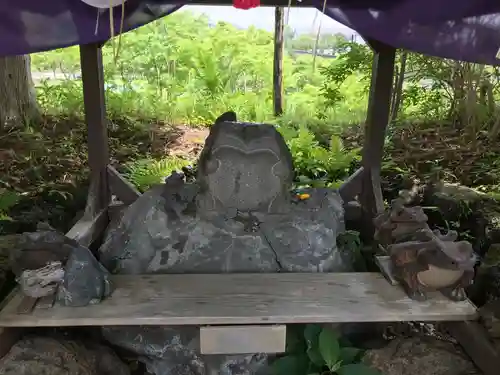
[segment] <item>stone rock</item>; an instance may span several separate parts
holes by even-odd
[[[174,217],[166,210],[162,187],[158,185],[137,199],[126,211],[117,226],[111,227],[100,250],[100,259],[104,266],[113,273],[134,274],[153,272],[183,273],[190,272],[204,273],[243,272],[310,271],[338,272],[351,270],[350,260],[336,247],[337,234],[344,231],[341,199],[334,191],[310,190],[311,201],[291,203],[288,214],[277,214],[260,216],[238,212],[233,218],[228,218],[225,213],[207,213],[203,215]]]
[[[12,236],[0,242],[0,247],[8,244],[11,250],[9,259],[12,269],[18,280],[22,280],[23,272],[29,270],[43,270],[49,264],[54,264],[58,263],[64,265],[64,280],[59,286],[57,294],[57,303],[68,306],[81,306],[98,302],[110,294],[109,273],[96,259],[89,249],[82,246],[74,240],[44,224],[39,224],[37,232],[29,232]]]
[[[500,339],[500,299],[496,299],[488,302],[483,306],[479,309],[480,321],[488,333],[490,338],[498,340]]]
[[[112,350],[101,345],[80,342],[62,338],[33,336],[25,338],[16,343],[6,355],[0,359],[0,375],[130,375],[129,369],[116,355]]]
[[[486,198],[486,196],[477,190],[458,184],[454,184],[441,182],[428,188],[424,194],[426,203],[434,205],[440,209],[446,220],[456,220],[465,214],[470,206],[481,200]]]
[[[100,249],[100,261],[113,273],[128,274],[167,273],[283,272],[341,272],[352,270],[352,258],[338,248],[336,242],[337,235],[344,231],[343,204],[338,192],[328,189],[312,189],[305,191],[309,198],[304,200],[294,199],[291,193],[293,170],[290,152],[280,134],[271,125],[242,124],[230,122],[216,122],[211,131],[199,160],[198,177],[195,183],[186,183],[181,174],[176,173],[166,179],[165,185],[154,187],[141,196],[125,210],[120,220],[110,226]],[[210,374],[237,375],[255,374],[267,371],[267,355],[260,354],[203,357],[198,352],[198,330],[190,327],[115,327],[102,329],[108,342],[136,353],[147,366],[149,371],[156,375],[187,375]]]
[[[64,279],[57,292],[56,302],[64,306],[79,307],[97,303],[111,294],[111,287],[109,277],[109,273],[96,259],[89,249],[82,246],[75,246],[72,250],[69,258],[65,266],[65,274]]]
[[[10,240],[10,264],[13,272],[18,278],[24,270],[32,270],[42,268],[48,263],[60,261],[64,265],[70,256],[71,252],[75,245],[75,241],[67,238],[64,234],[42,224],[37,227],[37,232],[26,232],[19,235],[8,236]]]
[[[401,338],[390,341],[386,347],[367,351],[363,360],[366,364],[377,369],[384,375],[413,375],[417,374],[434,375],[479,375],[480,373],[462,351],[459,347],[449,342],[442,341],[429,337],[413,337],[411,338]]]
[[[120,347],[138,355],[140,361],[146,364],[148,371],[153,374],[192,375],[205,374],[205,364],[197,353],[197,348],[199,347],[198,332],[198,328],[186,326],[181,329],[166,327],[148,327],[132,326],[125,329],[122,327],[102,327],[103,337],[116,346]],[[147,345],[144,345],[143,340],[147,337]]]
[[[262,354],[225,356],[221,355],[205,356],[198,354],[199,342],[198,327],[184,327],[180,329],[168,327],[129,327],[125,330],[121,327],[104,327],[103,334],[106,339],[115,345],[137,354],[142,362],[146,364],[147,371],[153,374],[184,375],[203,375],[208,374],[239,375],[255,374],[266,364],[267,356]],[[146,336],[148,345],[144,345],[143,341]]]
[[[483,193],[471,188],[457,184],[441,183],[427,187],[424,194],[425,205],[436,207],[440,210],[436,212],[428,211],[432,221],[446,227],[449,224],[460,224],[460,233],[466,232],[475,239],[473,243],[474,250],[481,256],[485,255],[490,245],[496,243],[500,242],[500,206],[498,201]]]
[[[473,284],[466,290],[469,297],[476,306],[482,306],[490,302],[500,299],[500,265],[493,265],[481,264],[476,271],[476,276]]]

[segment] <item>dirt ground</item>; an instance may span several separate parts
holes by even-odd
[[[197,158],[202,149],[205,141],[209,133],[209,128],[193,128],[184,126],[180,126],[175,128],[176,137],[174,137],[165,145],[168,150],[169,155],[189,157],[190,158]]]

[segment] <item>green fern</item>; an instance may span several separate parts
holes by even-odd
[[[150,188],[154,185],[164,182],[165,178],[169,176],[174,171],[178,171],[190,164],[189,160],[184,159],[177,157],[168,157],[160,160],[146,159],[138,160],[128,165],[125,173],[127,177],[140,191],[144,191]]]
[[[346,150],[340,137],[334,135],[331,137],[329,147],[324,147],[320,144],[311,130],[306,125],[301,125],[296,129],[292,129],[284,126],[279,128],[289,147],[293,157],[295,168],[300,181],[302,175],[302,183],[310,184],[312,180],[322,179],[326,178],[330,182],[344,179],[348,172],[352,162],[360,158],[360,149]]]

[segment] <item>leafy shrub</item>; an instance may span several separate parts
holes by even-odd
[[[355,271],[360,272],[365,272],[369,269],[367,269],[366,259],[362,251],[363,244],[360,237],[360,232],[352,230],[347,230],[344,232],[338,234],[336,243],[338,247],[344,254],[350,258],[353,264]]]
[[[235,111],[242,120],[263,122],[273,119],[273,71],[269,61],[273,53],[273,34],[267,31],[254,28],[243,30],[222,22],[211,26],[208,19],[185,12],[178,12],[122,35],[122,57],[115,62],[110,44],[106,43],[103,49],[107,110],[111,119],[124,117],[154,119],[172,123],[197,124],[210,123],[221,113],[230,109]],[[314,118],[318,113],[322,113],[322,120],[329,124],[361,121],[365,113],[366,92],[358,96],[358,90],[365,90],[365,85],[359,85],[356,75],[351,82],[347,80],[340,90],[345,100],[330,108],[319,93],[324,77],[319,68],[328,66],[333,59],[317,57],[315,70],[312,55],[296,55],[286,52],[283,63],[283,88],[286,95],[284,103],[286,114],[296,117]],[[33,71],[58,73],[58,78],[51,77],[50,82],[38,82],[37,92],[42,110],[54,114],[82,114],[82,94],[78,46],[33,54],[31,60]]]
[[[20,197],[19,196],[16,192],[10,191],[11,190],[0,189],[0,220],[11,220],[11,219],[8,215],[8,210],[12,207],[18,202]]]
[[[329,328],[314,324],[309,324],[305,325],[297,325],[288,327],[287,332],[287,340],[286,355],[273,362],[272,367],[272,375],[381,375],[378,371],[367,366],[359,362],[362,356],[363,352],[359,349],[352,347],[348,341],[343,338],[335,331]]]
[[[324,147],[320,145],[314,134],[305,126],[299,126],[298,130],[286,126],[282,126],[278,128],[283,135],[291,151],[297,176],[297,179],[300,185],[329,186],[333,183],[343,179],[349,174],[349,170],[353,162],[359,160],[360,156],[359,149],[348,150],[344,148],[342,141],[338,136],[332,134],[328,147]]]

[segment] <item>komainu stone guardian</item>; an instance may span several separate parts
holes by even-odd
[[[432,231],[427,224],[427,217],[421,207],[406,207],[404,198],[400,197],[392,202],[390,209],[374,219],[374,223],[376,227],[375,239],[385,248],[391,259],[393,273],[397,281],[401,283],[410,298],[418,300],[426,300],[428,291],[437,290],[452,300],[459,301],[466,299],[465,288],[472,283],[474,276],[474,267],[476,259],[472,246],[468,241],[457,241],[458,234],[452,230],[443,235],[439,230]]]

